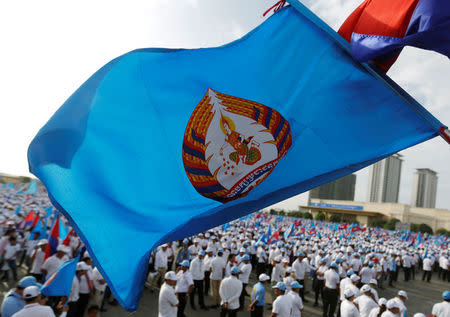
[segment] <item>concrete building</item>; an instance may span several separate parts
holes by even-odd
[[[402,161],[400,154],[395,154],[372,165],[369,171],[369,178],[368,201],[372,202],[385,203],[383,202],[397,203],[398,201]]]
[[[351,174],[345,176],[341,178],[328,183],[310,190],[309,195],[310,199],[316,198],[321,199],[344,200],[354,200],[356,179],[356,174]]]
[[[298,206],[302,210],[309,210],[315,216],[321,212],[326,214],[327,220],[333,214],[341,215],[341,219],[347,222],[357,220],[360,224],[367,225],[372,219],[379,218],[387,220],[390,218],[396,218],[405,223],[414,223],[419,224],[424,223],[430,226],[434,231],[440,228],[450,230],[450,210],[442,209],[413,207],[405,204],[391,203],[360,202],[316,199],[311,199],[309,206]]]
[[[417,169],[414,175],[412,195],[411,205],[415,207],[434,208],[436,203],[437,183],[438,178],[436,172],[429,169],[426,168],[422,169]]]

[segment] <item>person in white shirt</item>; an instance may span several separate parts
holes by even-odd
[[[300,290],[304,287],[302,285],[296,281],[294,281],[291,285],[291,291],[289,291],[287,295],[288,295],[291,300],[292,308],[291,314],[290,317],[301,317],[301,313],[303,310],[303,303],[301,298],[299,295]]]
[[[9,239],[9,242],[5,247],[2,254],[2,259],[3,265],[0,269],[4,272],[3,275],[2,280],[7,281],[8,281],[8,272],[11,268],[13,275],[14,281],[18,280],[17,274],[16,257],[18,253],[20,250],[20,245],[18,244],[15,236],[11,236]]]
[[[30,286],[25,288],[23,294],[24,299],[26,304],[23,309],[15,313],[12,317],[55,317],[53,310],[49,306],[45,306],[40,304],[42,301],[39,290],[37,286]],[[70,306],[65,306],[62,313],[59,317],[66,317]]]
[[[400,316],[402,317],[407,316],[407,308],[405,304],[408,298],[407,294],[405,291],[401,290],[397,292],[397,297],[393,298],[398,302],[398,306],[400,310]]]
[[[203,263],[204,273],[204,293],[206,297],[209,293],[211,281],[210,277],[211,271],[211,264],[214,257],[213,254],[213,249],[209,248],[207,248],[205,252],[206,252],[206,257],[205,255]]]
[[[345,300],[344,294],[345,288],[346,290],[348,286],[352,285],[352,281],[350,277],[350,276],[354,274],[354,271],[350,269],[350,270],[347,271],[347,277],[341,280],[340,283],[340,298],[341,302]]]
[[[252,270],[252,266],[249,262],[250,258],[248,254],[245,254],[242,258],[240,263],[239,268],[241,272],[239,276],[239,280],[243,283],[243,286],[242,291],[239,298],[240,308],[242,310],[244,306],[244,302],[245,296],[248,296],[248,293],[246,291],[246,286],[248,285],[250,274]]]
[[[384,298],[380,298],[378,302],[378,307],[375,308],[371,310],[370,314],[369,312],[369,317],[376,317],[381,316],[381,315],[385,310],[386,312],[386,306],[387,300]]]
[[[195,301],[195,295],[197,292],[198,298],[198,302],[201,309],[207,310],[207,309],[204,303],[204,291],[203,287],[204,279],[204,264],[203,262],[205,254],[203,250],[198,253],[198,256],[193,259],[190,265],[190,271],[193,279],[194,285],[194,289],[190,296],[190,304],[193,310],[196,310]]]
[[[386,306],[387,310],[386,311],[382,313],[381,317],[398,317],[399,312],[400,314],[400,308],[399,303],[395,298],[388,300]]]
[[[355,299],[354,303],[358,304],[359,309],[361,317],[368,317],[370,313],[373,309],[378,307],[378,305],[373,298],[372,292],[371,291],[371,287],[366,284],[362,286],[361,291],[362,295]]]
[[[335,312],[339,296],[339,288],[340,278],[337,272],[338,266],[334,261],[328,270],[324,273],[324,278],[325,284],[324,282],[323,299],[323,316],[333,317]]]
[[[88,303],[90,299],[91,295],[93,291],[93,285],[92,281],[89,276],[89,272],[92,268],[83,261],[77,262],[77,269],[84,271],[79,277],[79,298],[77,304],[77,309],[79,316],[83,316],[88,306]]]
[[[404,279],[405,281],[409,281],[411,276],[411,268],[413,259],[412,258],[409,254],[407,254],[403,256],[402,261],[404,273]]]
[[[230,317],[236,317],[237,313],[239,309],[239,297],[242,291],[243,286],[241,281],[238,278],[240,272],[239,268],[235,266],[230,271],[231,275],[223,279],[221,283],[219,291],[221,299],[222,310],[221,311],[221,317],[229,316]]]
[[[432,312],[431,313],[432,317],[449,317],[450,315],[450,291],[447,290],[443,292],[442,296],[444,301],[440,303],[434,304],[432,308]]]
[[[431,260],[429,256],[427,256],[423,261],[423,272],[422,281],[425,281],[425,277],[427,280],[427,282],[430,282],[432,275],[432,265]]]
[[[106,289],[107,285],[106,282],[103,277],[99,271],[97,267],[95,267],[92,272],[92,279],[94,286],[95,291],[94,298],[94,303],[100,307],[100,311],[106,311],[105,309],[101,309],[101,307]]]
[[[152,288],[155,289],[159,288],[162,282],[162,280],[168,268],[168,261],[169,253],[167,250],[168,246],[167,244],[163,244],[157,251],[155,255],[154,266],[154,268],[157,274],[153,277],[152,284]]]
[[[177,269],[177,282],[175,290],[179,300],[179,303],[177,315],[179,317],[184,317],[184,311],[189,295],[193,292],[194,288],[194,283],[191,274],[189,270],[189,260],[183,260],[180,265]]]
[[[340,316],[343,317],[360,317],[360,315],[357,307],[353,302],[355,298],[355,295],[352,289],[347,288],[344,292],[344,301],[342,301],[340,308]]]
[[[69,309],[68,313],[68,317],[76,316],[80,316],[78,307],[79,309],[78,303],[80,296],[80,285],[79,281],[83,275],[87,272],[84,268],[87,268],[82,265],[77,265],[76,268],[76,275],[75,275],[73,280],[70,294],[67,300]]]
[[[225,273],[226,263],[225,259],[223,255],[223,250],[219,248],[217,254],[211,262],[211,272],[210,276],[213,301],[213,307],[217,309],[220,305],[220,296],[219,292],[220,284],[223,278]]]
[[[40,240],[35,248],[31,254],[30,261],[32,263],[31,267],[30,274],[36,278],[38,282],[43,282],[44,277],[41,271],[45,256],[45,252],[48,241],[45,239],[41,239],[43,240]]]
[[[361,278],[361,283],[366,284],[368,284],[371,279],[375,279],[376,277],[376,272],[373,268],[374,264],[372,261],[370,262],[360,270],[359,274]]]
[[[291,298],[287,295],[285,294],[286,288],[285,284],[283,282],[279,282],[274,286],[272,287],[277,297],[273,303],[271,317],[290,317],[291,315],[292,307],[292,303]]]
[[[158,304],[158,317],[177,317],[177,309],[179,301],[175,293],[175,289],[174,288],[177,282],[177,275],[172,271],[170,271],[165,274],[164,279],[165,277],[165,282],[162,286],[160,290]]]
[[[313,286],[315,293],[315,301],[313,305],[315,307],[319,306],[318,305],[318,301],[319,295],[320,293],[323,302],[324,294],[323,296],[324,280],[324,274],[327,269],[328,269],[326,265],[328,261],[324,258],[322,258],[319,262],[319,267],[317,268],[313,282]]]
[[[61,264],[62,264],[64,260],[63,259],[66,253],[66,248],[64,245],[60,245],[57,247],[57,251],[56,253],[45,260],[41,268],[41,273],[45,276],[45,280],[49,279],[58,269]]]
[[[302,299],[302,301],[306,303],[308,302],[304,297],[305,275],[307,273],[310,271],[310,266],[306,258],[306,256],[303,252],[299,252],[297,255],[297,259],[293,262],[292,267],[295,273],[296,278],[299,283],[299,284],[303,286],[300,290],[300,295]]]

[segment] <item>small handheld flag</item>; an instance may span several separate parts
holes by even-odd
[[[45,259],[46,259],[56,253],[59,242],[59,231],[60,227],[59,223],[60,221],[59,216],[57,216],[53,224],[48,241],[48,243],[46,247],[45,255]]]
[[[42,285],[41,290],[41,294],[48,296],[69,296],[71,291],[72,284],[76,271],[76,267],[78,262],[80,258],[80,253],[78,256],[70,260],[63,262],[55,273]]]

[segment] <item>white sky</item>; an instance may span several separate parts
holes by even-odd
[[[151,47],[191,48],[217,46],[239,38],[264,21],[261,14],[277,0],[148,0],[144,1],[84,0],[71,1],[51,0],[24,0],[20,1],[0,1],[0,14],[1,45],[0,54],[0,172],[29,175],[26,154],[28,145],[39,129],[69,96],[91,75],[104,64],[115,57],[136,48]],[[437,53],[408,48],[389,72],[390,76],[445,124],[450,124],[450,61]],[[440,137],[402,152],[404,156],[400,195],[400,203],[410,203],[412,179],[415,168],[430,168],[439,173],[437,207],[450,209],[450,148]],[[336,30],[346,17],[363,0],[303,0],[306,5]],[[366,201],[368,174],[366,169],[357,173],[356,200]],[[304,194],[277,205],[284,208],[293,209],[305,200]]]

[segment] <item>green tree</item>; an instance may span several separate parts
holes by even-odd
[[[326,215],[322,212],[321,212],[317,214],[315,218],[315,220],[324,221],[326,217]]]
[[[313,217],[311,213],[309,212],[305,212],[302,214],[302,218],[309,219],[313,219]]]
[[[410,226],[410,231],[417,232],[419,232],[420,231],[419,226],[419,224],[411,223]]]
[[[381,218],[378,218],[374,219],[369,222],[369,226],[373,227],[377,227],[382,228],[384,227],[387,221]]]
[[[292,217],[301,218],[303,217],[303,212],[299,211],[295,211],[293,212],[289,212],[288,215]]]
[[[384,226],[385,229],[391,230],[395,230],[395,224],[400,221],[399,220],[395,218],[392,218],[388,220]]]
[[[329,221],[332,222],[338,223],[341,222],[341,218],[340,216],[336,214],[332,214],[330,217]]]
[[[428,225],[423,223],[419,225],[419,230],[417,230],[423,233],[427,233],[432,234],[433,232],[432,228]]]
[[[443,228],[438,228],[440,229],[437,229],[435,233],[437,234],[435,235],[444,235],[449,236],[449,231],[447,231],[447,230]]]

